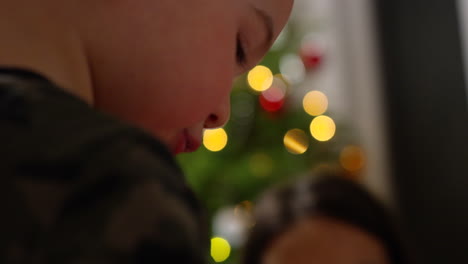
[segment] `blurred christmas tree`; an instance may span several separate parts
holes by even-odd
[[[352,134],[345,124],[339,122],[335,124],[333,115],[327,107],[328,103],[326,95],[320,91],[320,87],[309,87],[307,92],[296,90],[306,76],[317,74],[317,70],[326,63],[326,54],[318,38],[305,38],[290,24],[258,67],[236,80],[231,97],[231,120],[223,129],[205,131],[204,146],[196,153],[180,155],[178,159],[187,176],[189,182],[208,209],[209,216],[213,223],[213,236],[223,236],[233,247],[233,251],[225,262],[222,256],[215,260],[226,263],[238,263],[239,257],[238,249],[242,244],[244,229],[237,219],[240,212],[248,212],[258,194],[269,186],[320,167],[331,167],[342,166],[349,170],[351,178],[362,168],[363,158],[359,148],[346,147],[347,143],[352,142]],[[217,245],[225,246],[222,242],[215,240]]]

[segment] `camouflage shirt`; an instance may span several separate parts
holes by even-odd
[[[205,263],[209,239],[202,211],[192,192],[187,186],[180,170],[170,154],[162,144],[143,132],[95,110],[79,99],[65,92],[46,79],[34,73],[16,69],[0,69],[0,263],[101,263]]]

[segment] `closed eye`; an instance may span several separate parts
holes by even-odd
[[[238,34],[236,41],[236,57],[237,63],[241,66],[245,66],[245,65],[247,62],[247,60],[244,46],[243,45],[242,41],[239,35]]]

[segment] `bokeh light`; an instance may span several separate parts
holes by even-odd
[[[284,103],[284,95],[281,90],[275,87],[272,87],[267,90],[263,92],[262,93],[259,97],[259,102],[263,109],[270,112],[275,112],[279,110],[283,107]]]
[[[248,83],[252,89],[259,92],[267,90],[272,84],[273,80],[273,75],[270,69],[267,67],[260,65],[259,65],[250,70],[247,77]]]
[[[289,87],[289,83],[286,80],[284,76],[280,74],[276,74],[274,77],[271,85],[270,88],[262,92],[262,94],[265,98],[267,100],[271,102],[274,102],[282,100],[286,95],[287,91]]]
[[[356,172],[360,170],[364,167],[365,163],[365,156],[364,151],[360,147],[352,145],[348,146],[347,146],[341,151],[340,156],[340,164],[341,164],[343,168],[351,172]]]
[[[204,131],[203,140],[203,144],[207,149],[211,151],[216,152],[223,150],[226,146],[228,141],[228,137],[226,132],[223,128],[220,128],[216,129],[207,129]]]
[[[313,119],[310,125],[310,131],[312,135],[316,140],[321,141],[327,141],[331,139],[335,134],[336,130],[336,126],[334,121],[330,117],[322,115],[317,117]]]
[[[283,75],[278,74],[274,76],[273,81],[271,85],[267,90],[263,91],[259,97],[259,102],[263,109],[270,112],[274,112],[280,110],[283,106],[285,101],[285,97],[288,89],[288,84]]]
[[[263,177],[267,176],[272,173],[273,169],[273,162],[272,158],[268,155],[264,153],[259,152],[254,154],[250,157],[249,165],[251,173],[255,176],[259,177]]]
[[[319,34],[314,33],[310,33],[303,38],[301,45],[300,52],[300,56],[304,64],[305,68],[309,70],[314,69],[321,65],[325,52],[326,47],[326,43],[324,38]]]
[[[328,105],[328,100],[327,96],[323,93],[319,91],[312,91],[307,93],[303,99],[303,105],[304,109],[309,115],[313,116],[317,116],[321,115],[327,111]]]
[[[231,249],[231,247],[227,240],[224,239],[220,237],[215,237],[211,239],[211,255],[215,262],[222,262],[226,260],[230,255]]]
[[[244,207],[236,206],[226,206],[228,207],[223,207],[216,211],[212,218],[212,233],[214,237],[220,237],[226,240],[229,244],[231,248],[238,248],[242,246],[246,239],[247,231],[250,226],[251,222],[250,218],[250,212],[244,211]]]
[[[287,132],[284,137],[284,144],[286,148],[290,153],[295,154],[302,154],[306,152],[309,146],[309,140],[307,135],[303,130],[299,129],[292,129]]]
[[[298,55],[294,54],[287,54],[280,59],[279,66],[281,74],[282,74],[293,84],[298,84],[302,82],[305,78],[306,74],[306,70],[303,63],[301,59]]]

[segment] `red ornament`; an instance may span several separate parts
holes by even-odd
[[[301,49],[299,54],[306,69],[308,70],[312,70],[317,68],[322,64],[323,60],[323,51],[319,47],[309,43],[310,44],[305,44]]]
[[[277,112],[283,107],[285,99],[285,91],[284,91],[278,87],[274,86],[272,86],[261,94],[260,93],[259,100],[260,104],[264,110],[268,111],[269,112]]]

